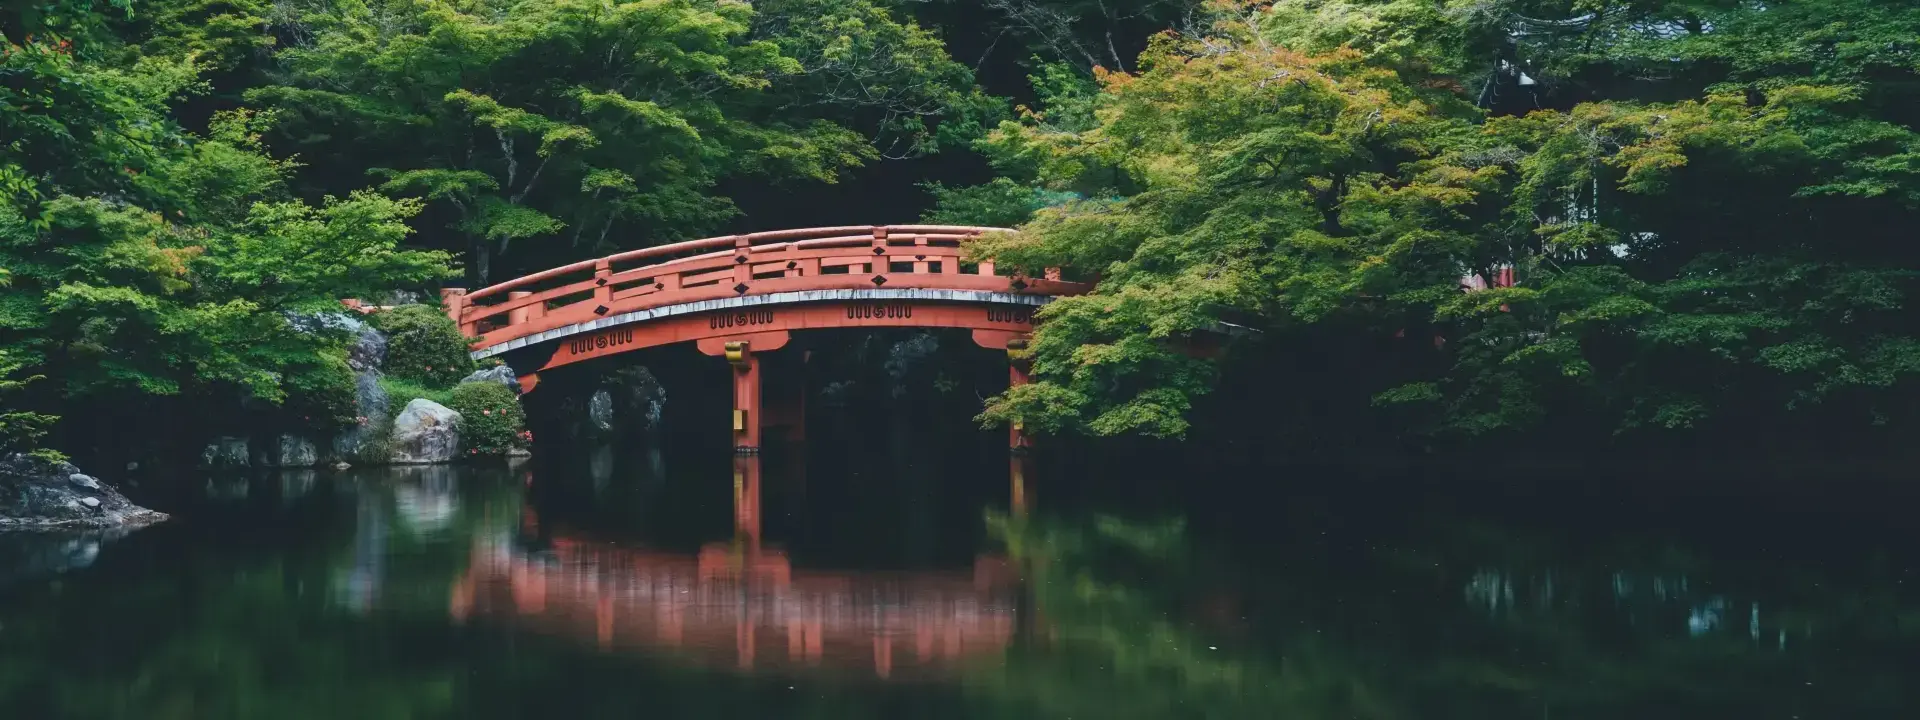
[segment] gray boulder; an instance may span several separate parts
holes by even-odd
[[[348,350],[348,364],[351,369],[357,372],[377,371],[383,368],[388,348],[388,338],[384,333],[365,323],[361,323]]]
[[[306,438],[290,434],[283,434],[274,438],[271,444],[258,450],[253,460],[254,466],[266,468],[302,468],[313,467],[319,463],[319,453],[314,443]]]
[[[203,467],[216,468],[229,468],[248,467],[251,463],[251,456],[249,451],[250,439],[243,437],[219,437],[209,444],[203,452],[201,458]]]
[[[288,311],[283,314],[291,327],[296,331],[310,334],[328,330],[335,330],[353,333],[357,333],[366,327],[366,323],[358,317],[358,313],[351,313],[343,311],[334,311],[311,313],[303,313]]]
[[[379,384],[380,372],[368,370],[356,374],[356,424],[344,429],[331,440],[329,457],[335,460],[350,462],[380,462],[386,459],[382,441],[389,433],[390,397]]]
[[[504,365],[497,366],[477,371],[462,379],[459,384],[476,383],[499,383],[516,393],[521,392],[520,384],[515,373],[511,367]]]
[[[423,303],[426,297],[422,292],[403,290],[396,290],[375,295],[373,304],[392,307],[419,304]]]
[[[390,461],[395,464],[424,464],[449,462],[456,459],[460,443],[459,428],[462,419],[459,413],[427,399],[413,399],[394,420],[391,435]]]
[[[67,463],[55,463],[21,454],[15,454],[0,460],[0,529],[40,529],[63,528],[98,529],[138,526],[166,519],[166,515],[135,505],[114,489]]]
[[[666,391],[657,377],[646,366],[629,366],[614,373],[613,383],[620,388],[616,412],[625,424],[641,431],[656,429],[662,418],[667,397]]]
[[[613,405],[611,393],[606,389],[595,390],[588,401],[588,417],[590,424],[590,429],[597,434],[603,434],[611,431],[613,424]]]

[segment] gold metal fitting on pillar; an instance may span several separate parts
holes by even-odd
[[[724,343],[725,359],[736,368],[742,369],[746,367],[751,350],[748,342],[742,341]]]

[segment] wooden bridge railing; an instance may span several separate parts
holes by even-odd
[[[441,291],[447,310],[468,338],[484,337],[479,348],[612,313],[739,295],[830,287],[913,287],[1068,294],[1084,291],[1086,285],[1061,281],[1058,269],[1047,269],[1039,279],[999,273],[994,263],[966,261],[962,246],[969,240],[1003,228],[932,225],[846,226],[776,231],[701,239],[624,252],[539,272],[471,292],[455,289]]]

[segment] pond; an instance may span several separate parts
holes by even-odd
[[[0,540],[0,708],[18,718],[1700,718],[1914,718],[1920,687],[1920,614],[1909,538],[1830,514],[1765,512],[1699,500],[1599,502],[1564,494],[1469,490],[1440,474],[1210,465],[1160,447],[1087,447],[1012,460],[989,433],[936,443],[883,423],[818,431],[808,444],[745,460],[697,442],[636,443],[501,467],[384,468],[214,478],[150,502],[176,514],[174,521],[120,536],[15,535]]]

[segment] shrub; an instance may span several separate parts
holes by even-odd
[[[516,448],[525,447],[528,441],[525,431],[526,418],[515,393],[503,385],[490,382],[476,382],[461,384],[452,391],[452,398],[448,406],[462,415],[460,433],[464,452],[471,456],[501,456]]]
[[[428,388],[409,381],[390,377],[382,377],[378,382],[389,398],[389,415],[395,417],[414,399],[423,398],[445,406],[451,407],[453,395],[451,391]]]
[[[0,405],[0,457],[13,450],[30,450],[38,440],[46,434],[47,428],[57,421],[57,416],[47,414],[14,410]],[[38,375],[25,376],[22,370],[27,363],[12,360],[5,350],[0,349],[0,395],[11,393],[43,378]]]
[[[343,357],[327,355],[311,366],[290,369],[284,384],[286,395],[283,412],[289,423],[302,430],[331,431],[356,422],[357,404],[357,389],[355,376]]]
[[[436,308],[422,305],[412,305],[376,313],[370,316],[373,326],[389,335],[387,358],[384,369],[386,375],[429,387],[449,387],[475,370],[467,339],[461,336],[456,325]]]

